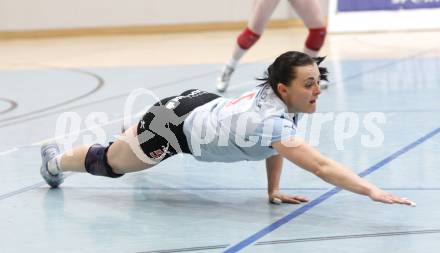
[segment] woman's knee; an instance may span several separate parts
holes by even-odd
[[[89,149],[86,155],[85,160],[85,170],[89,173],[93,175],[109,177],[114,178],[121,177],[124,173],[115,173],[115,172],[109,162],[107,154],[108,154],[109,147],[105,147],[99,144],[93,144]]]

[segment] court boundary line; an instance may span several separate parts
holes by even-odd
[[[5,109],[1,111],[0,110],[0,115],[5,114],[12,111],[18,107],[18,103],[15,101],[11,99],[5,98],[0,98],[0,101],[2,101],[6,102],[9,106]]]
[[[158,188],[150,187],[85,187],[65,186],[61,188],[64,190],[88,191],[89,190],[122,191],[126,190],[135,191],[267,191],[267,188],[204,188],[192,187],[194,188],[174,188],[156,187]],[[21,188],[11,192],[0,195],[0,200],[6,199],[25,192],[36,189],[48,187],[41,187],[46,185],[45,181]],[[389,187],[380,188],[384,190],[397,191],[439,191],[440,187],[432,187],[428,188],[418,187],[409,188]],[[315,188],[280,188],[280,190],[287,191],[326,191],[332,188],[321,188],[317,187]],[[66,178],[71,175],[65,175],[64,178]]]
[[[104,190],[111,191],[113,190],[118,191],[122,190],[145,191],[267,191],[267,187],[249,187],[245,188],[235,187],[98,187],[78,186],[80,187],[72,186],[64,186],[63,189],[66,190],[72,189],[73,190]],[[439,191],[440,187],[410,187],[406,188],[400,187],[380,187],[381,189],[389,191]],[[281,187],[280,190],[285,191],[327,191],[331,189],[331,187],[309,187],[299,188]]]
[[[39,188],[42,186],[46,185],[48,184],[44,181],[42,181],[29,186],[28,186],[15,190],[14,191],[3,194],[0,195],[0,201],[17,195],[31,190]],[[68,173],[64,173],[63,178],[65,179],[72,175],[76,174],[72,172],[66,172]]]
[[[96,82],[93,89],[88,91],[87,92],[76,97],[70,98],[62,102],[32,111],[13,116],[0,119],[0,128],[1,128],[30,120],[41,117],[41,114],[45,113],[54,109],[68,105],[94,94],[100,90],[105,84],[105,79],[99,75],[87,70],[68,68],[56,68],[52,67],[48,70],[57,71],[58,70],[65,71],[69,71],[74,73],[78,73],[94,78]]]
[[[402,236],[410,235],[429,234],[435,234],[440,233],[440,229],[427,229],[423,230],[407,231],[383,232],[379,233],[357,234],[346,235],[332,236],[312,237],[292,239],[282,240],[278,240],[266,241],[254,244],[258,246],[266,245],[283,244],[296,243],[316,241],[344,240],[350,239],[369,238],[379,237]]]
[[[426,229],[422,230],[403,231],[385,232],[379,233],[357,234],[352,234],[331,236],[313,237],[308,237],[292,239],[265,241],[255,244],[255,246],[260,246],[282,244],[287,244],[307,242],[339,240],[359,239],[370,238],[383,237],[402,236],[415,235],[436,234],[440,233],[440,229]],[[203,250],[220,249],[226,248],[229,245],[223,244],[218,245],[202,246],[194,247],[167,249],[148,251],[143,251],[138,253],[168,253],[187,252],[191,252]]]

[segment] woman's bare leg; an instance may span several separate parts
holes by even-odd
[[[255,0],[253,6],[251,15],[249,19],[247,27],[253,32],[261,36],[269,20],[278,4],[279,4],[280,0]],[[234,65],[230,67],[236,68],[235,66],[249,48],[243,49],[240,45],[236,43],[233,53],[232,58],[230,61],[229,65]]]
[[[137,127],[133,126],[125,131],[120,138],[113,143],[108,150],[107,155],[107,162],[116,174],[123,174],[142,170],[153,167],[154,164],[143,161],[140,153],[135,150],[135,145],[139,145],[137,138]],[[91,146],[92,145],[82,145],[66,152],[60,157],[59,164],[59,168],[63,171],[86,172],[85,163],[86,156]]]
[[[320,50],[324,42],[326,34],[326,26],[322,9],[320,4],[318,0],[290,0],[289,2],[303,21],[305,25],[309,30],[309,34],[304,47],[303,52],[313,57],[318,56]]]
[[[222,92],[226,91],[230,81],[232,75],[237,65],[243,56],[256,42],[259,38],[263,32],[265,27],[277,5],[279,4],[280,0],[254,0],[251,17],[249,19],[247,27],[240,33],[236,40],[232,55],[230,59],[223,69],[221,74],[218,79],[216,87],[218,91]]]

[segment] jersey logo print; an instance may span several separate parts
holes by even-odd
[[[245,99],[252,99],[256,94],[256,92],[253,92],[246,95],[243,95],[243,96],[233,100],[228,103],[225,107],[229,107],[236,104]]]

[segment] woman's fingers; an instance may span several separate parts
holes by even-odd
[[[408,205],[415,207],[416,205],[416,203],[407,198],[403,198],[397,197],[396,203]]]
[[[384,203],[391,204],[402,204],[411,206],[415,207],[416,205],[416,203],[412,201],[407,198],[402,198],[398,196],[394,195],[390,193],[381,193],[383,194],[379,194],[374,200]]]
[[[300,196],[291,196],[287,195],[277,194],[277,196],[273,196],[270,198],[270,202],[273,204],[289,203],[290,204],[300,204],[303,202],[308,202],[308,199],[304,197]]]
[[[297,204],[301,204],[301,201],[296,199],[293,197],[285,196],[283,199],[283,203]]]
[[[306,202],[310,201],[306,198],[301,196],[291,196],[297,200],[298,200],[302,202]]]

